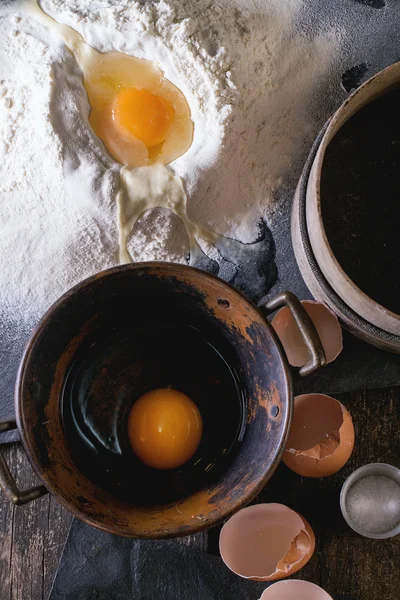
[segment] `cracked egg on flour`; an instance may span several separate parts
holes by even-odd
[[[101,54],[96,52],[88,54],[81,64],[84,75],[83,82],[87,92],[91,109],[89,121],[94,131],[102,140],[110,154],[120,163],[132,167],[144,166],[156,162],[168,164],[186,152],[191,144],[193,136],[193,124],[190,118],[189,106],[182,92],[166,79],[156,64],[149,60],[132,57],[116,52]]]
[[[28,0],[23,3],[24,9],[63,41],[76,60],[82,72],[82,81],[86,91],[90,107],[88,122],[92,130],[103,143],[106,152],[121,165],[120,174],[120,188],[117,196],[119,239],[119,260],[121,264],[133,261],[128,249],[128,241],[136,223],[145,212],[157,208],[165,208],[175,213],[181,220],[188,236],[190,249],[190,264],[194,264],[200,251],[199,238],[212,244],[221,237],[213,231],[197,225],[187,216],[187,198],[182,180],[166,166],[187,152],[192,143],[194,129],[189,105],[184,95],[173,83],[166,79],[160,68],[151,60],[130,56],[117,51],[103,53],[96,50],[86,43],[82,36],[70,27],[59,23],[43,11],[35,0]]]

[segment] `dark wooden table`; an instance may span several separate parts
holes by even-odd
[[[329,478],[316,480],[304,479],[290,472],[284,465],[280,465],[275,475],[259,497],[258,501],[276,501],[285,503],[299,511],[311,522],[317,536],[317,548],[312,560],[297,576],[319,584],[332,594],[335,600],[398,600],[400,596],[400,537],[382,541],[368,540],[351,532],[341,517],[338,503],[340,488],[346,476],[357,467],[370,462],[385,462],[400,466],[400,387],[353,393],[338,396],[352,412],[356,433],[356,447],[351,459],[341,472]],[[0,600],[47,600],[72,517],[48,495],[25,507],[11,507],[0,494]],[[22,488],[34,484],[36,480],[20,447],[14,444],[4,449],[5,455]],[[217,528],[208,535],[200,534],[182,540],[183,543],[215,551],[218,533]]]

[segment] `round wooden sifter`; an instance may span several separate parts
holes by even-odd
[[[320,133],[311,151],[296,192],[292,216],[292,237],[295,254],[304,279],[313,295],[318,299],[326,302],[338,315],[349,329],[359,337],[379,347],[395,352],[400,352],[400,250],[399,237],[400,215],[400,64],[397,63],[374,76],[349,97]]]

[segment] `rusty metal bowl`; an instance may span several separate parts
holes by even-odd
[[[310,351],[310,362],[299,371],[303,376],[325,363],[322,346],[312,323],[296,298],[287,291],[258,308],[227,284],[199,270],[180,265],[161,263],[138,263],[104,271],[84,281],[69,291],[54,304],[40,322],[27,346],[20,366],[15,394],[18,430],[25,450],[43,485],[28,491],[20,492],[0,454],[0,485],[10,500],[17,504],[23,504],[49,491],[78,518],[101,529],[124,536],[142,538],[160,538],[191,534],[214,525],[250,502],[270,478],[280,460],[286,441],[292,413],[292,387],[290,370],[279,341],[264,315],[286,304],[292,311]],[[203,481],[192,464],[185,471],[171,472],[162,479],[136,464],[124,440],[127,414],[136,398],[149,389],[165,385],[166,372],[181,360],[185,374],[180,387],[197,401],[201,412],[213,410],[225,390],[216,373],[208,372],[207,364],[197,352],[196,342],[180,345],[176,343],[174,330],[170,333],[171,353],[177,352],[175,363],[164,347],[163,354],[168,370],[159,362],[154,367],[152,347],[156,353],[160,332],[167,325],[192,328],[221,354],[240,391],[243,413],[235,451],[219,463],[213,476]],[[96,448],[97,438],[89,441],[96,450],[84,460],[85,450],[74,433],[75,419],[84,427],[89,418],[97,418],[99,436],[103,435],[101,449]],[[87,410],[83,416],[64,412],[65,405],[86,393],[90,387],[92,417]],[[215,407],[220,423],[213,431],[209,443],[223,434],[224,418]],[[87,360],[91,366],[83,377],[70,375]],[[3,431],[16,426],[14,422],[0,424]],[[110,461],[104,468],[102,452]],[[204,392],[195,397],[200,387]]]

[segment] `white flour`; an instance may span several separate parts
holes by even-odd
[[[34,320],[65,290],[80,279],[96,270],[113,265],[116,242],[115,237],[109,229],[114,211],[111,203],[113,176],[112,171],[106,173],[99,188],[86,193],[85,187],[96,179],[101,180],[100,168],[94,174],[94,163],[80,164],[75,173],[80,176],[82,193],[68,194],[69,183],[63,176],[63,148],[49,121],[49,105],[52,85],[51,68],[55,55],[48,47],[29,35],[20,32],[19,25],[13,18],[14,30],[9,27],[10,19],[6,18],[0,22],[2,30],[0,105],[0,208],[1,220],[0,253],[1,258],[0,295],[1,325],[9,319]],[[94,192],[98,199],[97,203],[86,199]]]
[[[166,76],[184,92],[191,107],[195,130],[194,144],[186,154],[172,164],[172,170],[184,180],[189,199],[189,216],[196,222],[247,242],[257,237],[259,219],[274,210],[273,194],[304,143],[316,130],[312,119],[308,116],[316,87],[335,59],[338,43],[335,32],[325,32],[312,39],[294,33],[293,24],[302,8],[301,0],[277,0],[266,2],[226,0],[209,3],[196,0],[141,2],[102,0],[43,0],[42,7],[58,21],[76,28],[92,46],[102,51],[116,50],[158,61]],[[13,4],[0,6],[0,216],[2,226],[0,240],[0,322],[33,323],[60,294],[86,276],[117,263],[116,199],[120,167],[108,157],[88,125],[89,108],[75,61],[57,37],[22,14],[19,22]],[[127,248],[135,259],[185,260],[188,248],[187,239],[176,216],[158,210],[144,216],[131,233]]]

